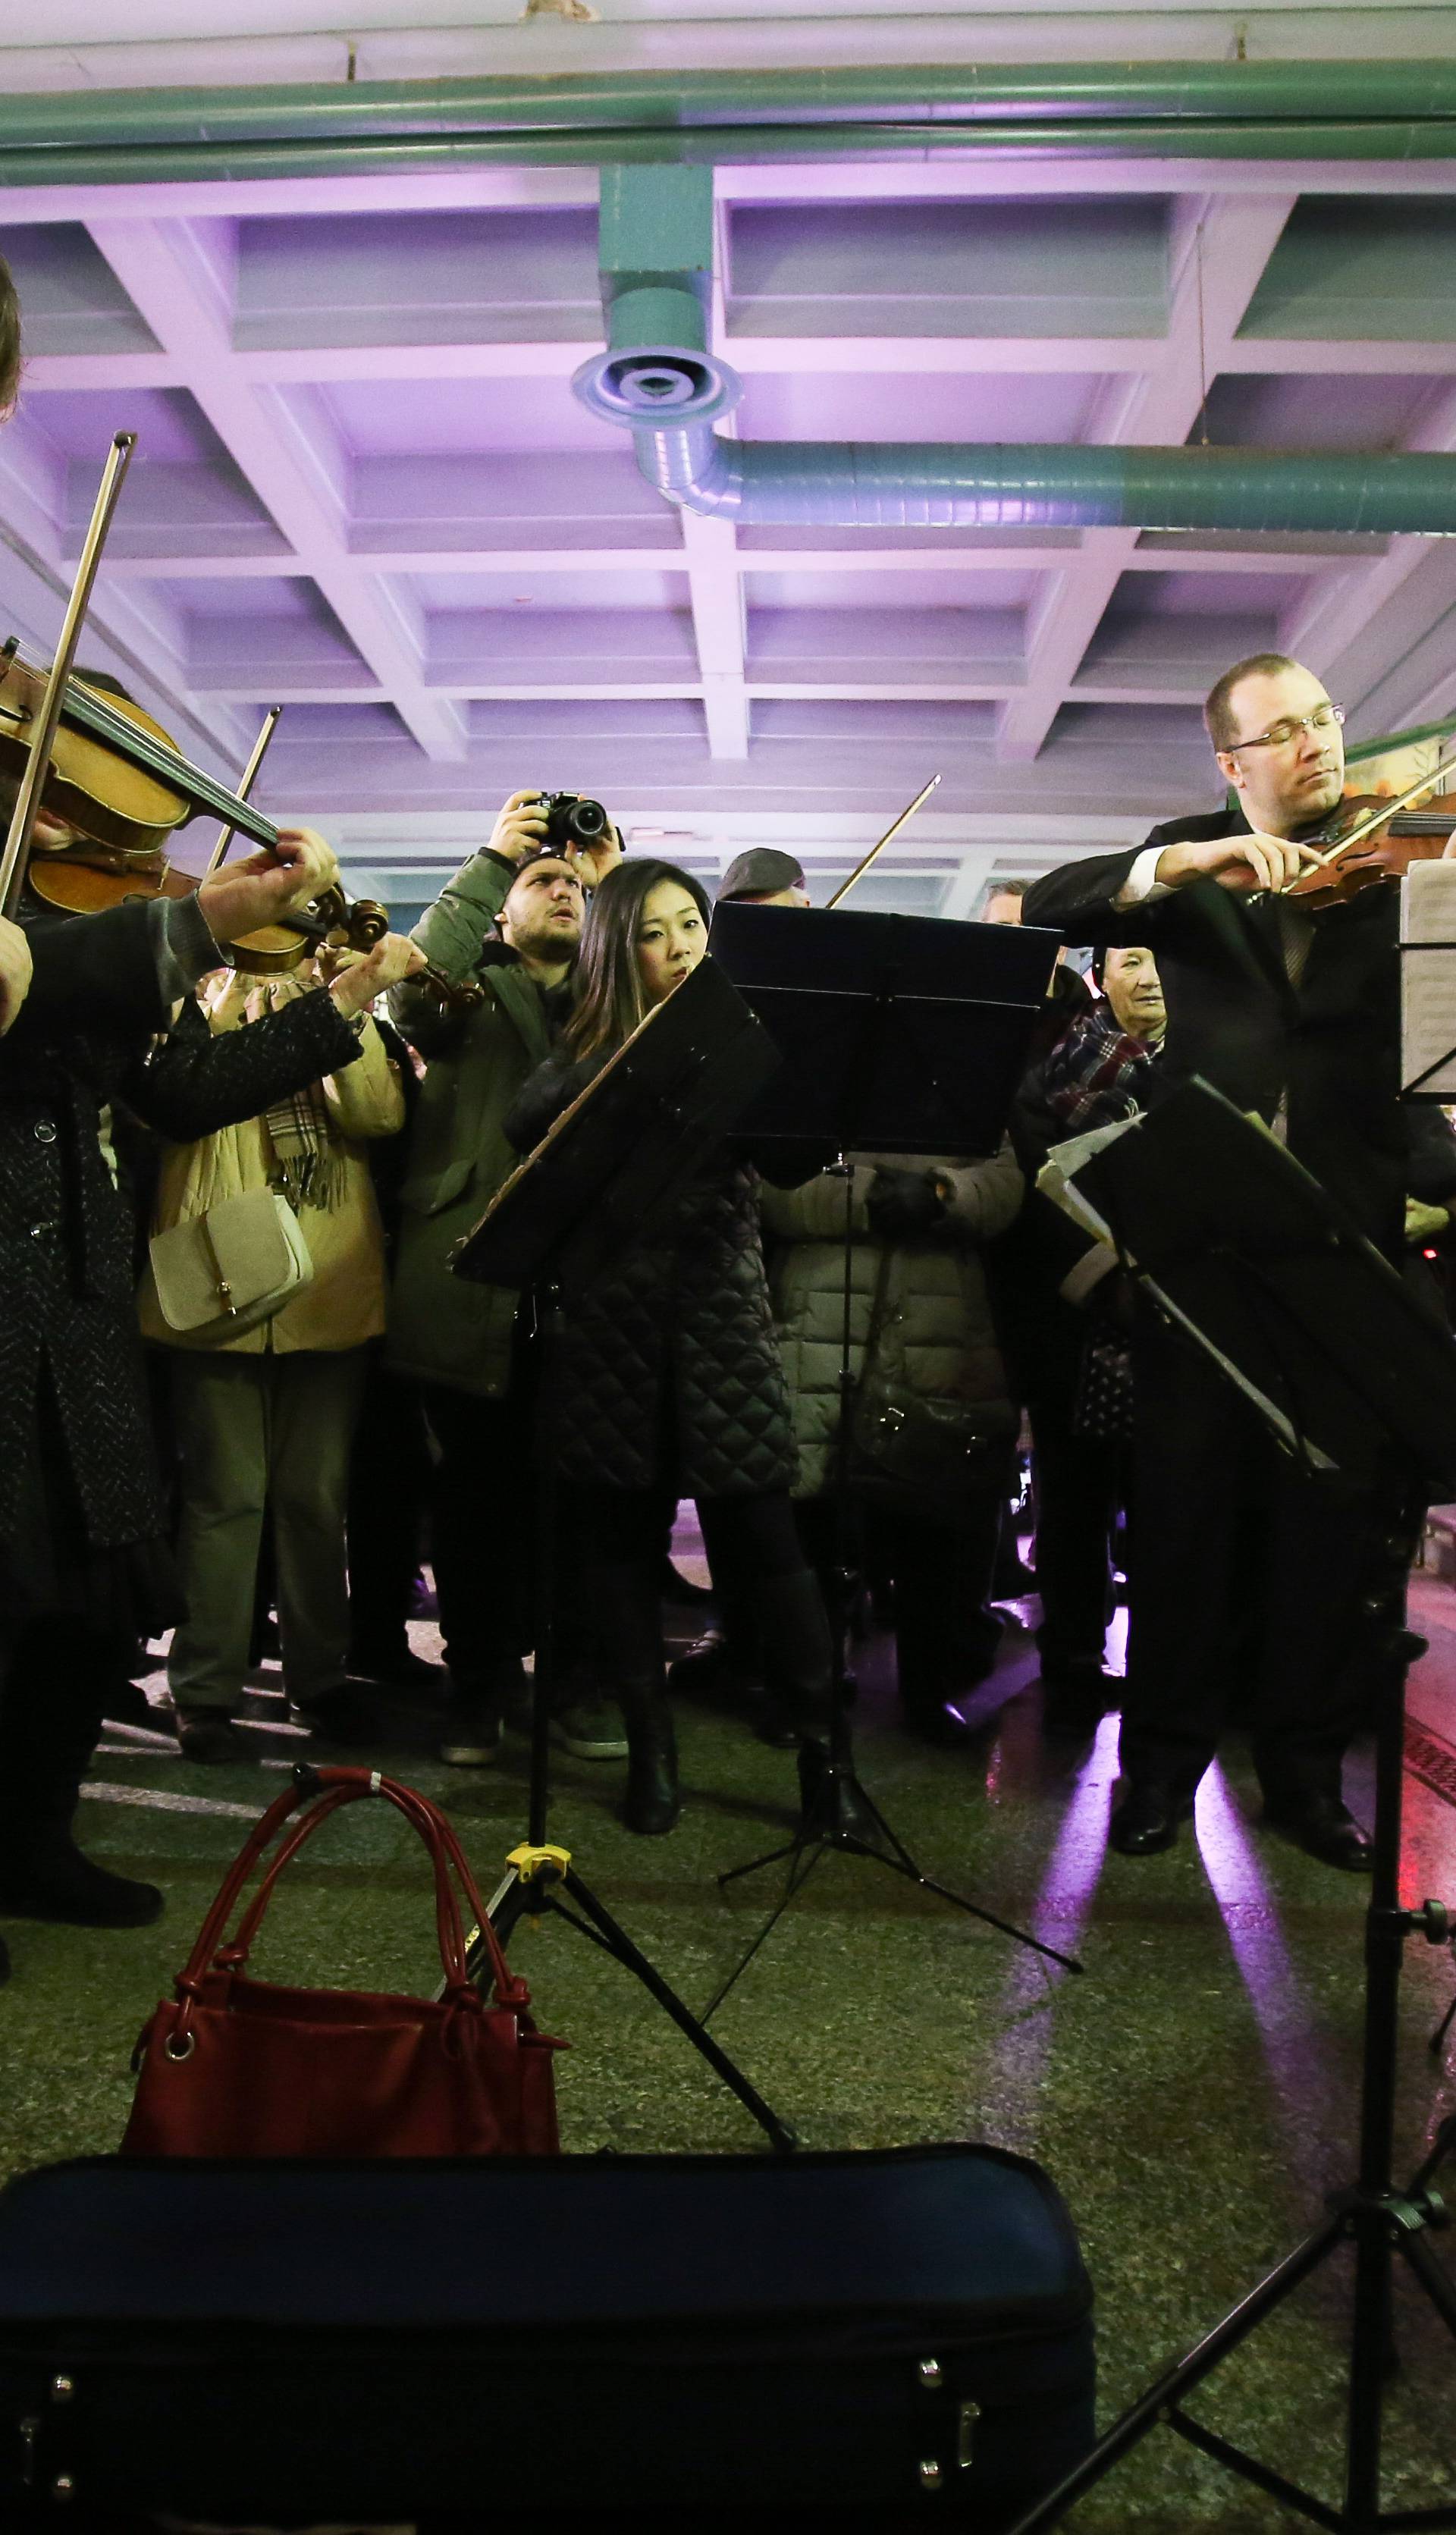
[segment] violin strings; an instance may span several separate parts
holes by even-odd
[[[110,740],[157,778],[183,793],[196,807],[237,827],[261,816],[242,800],[138,725],[73,673],[63,711],[88,728],[92,736]],[[34,675],[47,673],[19,649],[13,656]],[[6,711],[5,718],[21,721],[27,717]],[[74,691],[79,685],[83,691],[79,698]]]

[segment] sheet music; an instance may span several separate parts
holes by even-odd
[[[1401,885],[1402,1003],[1402,1089],[1456,1100],[1456,860],[1424,860],[1413,863]]]
[[[1197,1326],[1164,1288],[1136,1267],[1129,1256],[1128,1264],[1140,1286],[1170,1322],[1180,1328],[1263,1417],[1285,1449],[1316,1469],[1327,1471],[1337,1466],[1323,1450],[1298,1434],[1285,1411],[1247,1377]],[[1038,1188],[1084,1229],[1112,1247],[1111,1229],[1086,1197],[1071,1184],[1077,1171],[1140,1121],[1141,1112],[1063,1142],[1052,1148],[1038,1178]],[[1249,1119],[1267,1134],[1271,1132],[1255,1113]]]
[[[1062,1209],[1083,1230],[1112,1248],[1111,1229],[1086,1197],[1073,1186],[1076,1172],[1139,1122],[1141,1113],[1136,1113],[1067,1140],[1051,1147],[1046,1160],[1038,1175],[1037,1188]]]

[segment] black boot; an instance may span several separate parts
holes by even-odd
[[[96,1865],[77,1848],[66,1824],[54,1823],[18,1826],[12,1823],[0,1824],[0,1914],[92,1928],[148,1926],[161,1915],[164,1905],[161,1891],[149,1884],[124,1878]]]
[[[676,1749],[671,1715],[666,1697],[656,1566],[621,1563],[598,1569],[593,1578],[600,1630],[602,1686],[621,1708],[628,1740],[628,1780],[622,1818],[628,1828],[642,1835],[665,1835],[674,1827],[680,1813]]]
[[[842,1728],[843,1770],[830,1774],[833,1658],[830,1629],[818,1580],[806,1568],[760,1580],[759,1599],[766,1690],[772,1710],[796,1731],[797,1770],[802,1812],[821,1826],[871,1840],[875,1828],[855,1788],[848,1722]]]
[[[75,1845],[70,1829],[85,1771],[98,1736],[110,1672],[105,1644],[59,1619],[27,1627],[18,1642],[0,1696],[0,1914],[95,1928],[148,1925],[161,1914],[164,1896],[155,1886],[112,1874],[89,1861]]]
[[[665,1694],[645,1684],[618,1684],[617,1695],[626,1724],[629,1752],[627,1788],[622,1818],[628,1828],[642,1835],[662,1835],[673,1830],[680,1814],[677,1758],[671,1714]]]

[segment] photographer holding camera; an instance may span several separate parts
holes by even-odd
[[[412,939],[453,981],[475,979],[484,997],[474,1009],[446,1006],[410,982],[391,995],[392,1018],[428,1063],[411,1131],[386,1350],[390,1369],[418,1381],[438,1455],[432,1510],[433,1558],[451,1699],[441,1758],[458,1765],[486,1765],[498,1756],[506,1710],[523,1717],[527,1693],[522,1658],[533,1643],[532,1358],[515,1294],[452,1275],[449,1256],[517,1164],[501,1122],[567,1014],[588,891],[621,860],[621,840],[601,805],[576,795],[521,790],[505,802],[486,846],[471,857],[415,926]],[[556,1738],[580,1759],[617,1759],[627,1750],[620,1718],[585,1697],[566,1705],[552,1722]]]

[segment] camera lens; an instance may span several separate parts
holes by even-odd
[[[593,842],[603,834],[607,824],[606,814],[602,805],[591,799],[582,798],[574,802],[568,815],[568,826],[573,835],[583,842]]]

